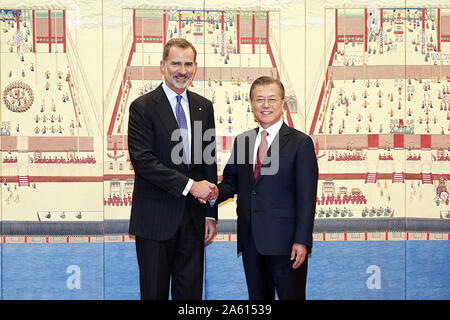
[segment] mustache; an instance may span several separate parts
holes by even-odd
[[[188,80],[192,78],[192,76],[190,75],[173,75],[172,78],[183,79],[187,81]]]
[[[174,73],[173,77],[190,77],[191,75],[187,73],[186,74],[182,74],[179,73],[175,74]]]

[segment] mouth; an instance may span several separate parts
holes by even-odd
[[[189,80],[189,77],[187,76],[176,76],[174,77],[177,81],[184,82],[186,81]]]

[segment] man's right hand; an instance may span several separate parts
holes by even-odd
[[[205,180],[201,180],[203,181],[194,181],[189,192],[200,202],[204,204],[209,200],[216,199],[218,194],[218,189],[216,185]]]

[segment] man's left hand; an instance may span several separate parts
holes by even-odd
[[[215,220],[207,219],[205,219],[205,234],[204,243],[206,244],[212,241],[213,241],[217,231],[216,230],[216,224],[217,224]]]
[[[304,261],[306,257],[307,253],[307,249],[305,245],[294,243],[292,248],[291,255],[291,261],[295,259],[294,263],[292,267],[293,269],[297,269]]]

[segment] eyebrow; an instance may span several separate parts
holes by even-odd
[[[171,61],[171,64],[182,64],[182,62],[180,61]],[[188,62],[183,63],[186,64],[188,64],[191,65],[195,63],[190,61]]]
[[[276,98],[278,97],[274,94],[268,96],[258,95],[257,94],[256,98]]]

